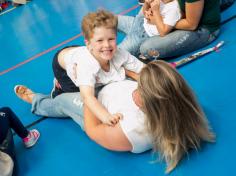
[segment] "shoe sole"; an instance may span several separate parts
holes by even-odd
[[[17,96],[17,89],[19,86],[23,86],[21,85],[15,85],[14,90],[14,91]]]

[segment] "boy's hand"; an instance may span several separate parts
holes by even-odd
[[[109,115],[107,119],[105,119],[104,123],[108,124],[108,125],[112,126],[116,125],[119,121],[120,120],[124,117],[123,116],[121,113],[114,113],[116,114]]]

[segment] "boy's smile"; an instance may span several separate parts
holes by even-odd
[[[93,35],[90,40],[86,42],[86,44],[91,53],[98,61],[101,65],[108,62],[108,61],[112,59],[115,53],[117,48],[116,39],[116,31],[113,29],[102,27],[95,27]]]

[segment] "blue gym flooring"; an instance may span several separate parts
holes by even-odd
[[[1,87],[0,98],[0,106],[9,106],[15,111],[25,125],[31,125],[30,128],[36,128],[42,133],[37,145],[30,149],[25,149],[20,139],[15,135],[15,144],[20,176],[32,176],[53,175],[62,176],[66,175],[73,176],[93,176],[163,176],[165,169],[165,162],[152,163],[153,159],[151,151],[140,154],[134,154],[127,152],[113,152],[102,148],[89,139],[76,123],[69,119],[63,120],[38,117],[30,113],[30,105],[22,101],[15,96],[13,89],[16,84],[26,85],[36,92],[48,94],[51,90],[53,77],[51,65],[52,58],[56,51],[64,46],[76,44],[84,44],[81,32],[80,25],[83,16],[90,11],[94,11],[99,8],[103,8],[118,14],[135,15],[140,8],[135,0],[125,1],[85,0],[51,0],[45,1],[35,0],[6,13],[0,16],[0,39],[1,43],[0,62],[0,83]],[[236,80],[235,76],[236,54],[236,17],[222,25],[221,35],[214,43],[207,47],[213,46],[221,40],[225,41],[225,45],[217,52],[211,53],[191,63],[179,68],[180,73],[184,76],[196,94],[217,136],[216,143],[212,144],[203,144],[202,149],[197,152],[191,151],[188,156],[184,158],[178,166],[170,175],[179,176],[211,176],[234,175],[235,162],[236,136],[234,131],[236,127]],[[236,2],[234,5],[222,13],[222,22],[236,15]],[[118,41],[122,39],[121,34]]]

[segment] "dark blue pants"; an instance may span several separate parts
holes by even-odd
[[[13,176],[17,176],[18,170],[18,165],[14,149],[14,143],[11,129],[13,129],[19,137],[23,138],[27,137],[28,133],[28,131],[23,125],[19,119],[16,115],[11,109],[7,107],[2,107],[4,108],[0,108],[0,149],[1,151],[6,153],[13,159],[14,165],[13,172]]]
[[[61,51],[66,48],[72,47],[76,47],[79,45],[76,45],[72,46],[68,46],[63,48],[56,53],[53,59],[52,66],[54,74],[54,76],[57,80],[61,86],[61,89],[59,89],[55,88],[54,92],[52,93],[52,97],[54,98],[58,95],[62,93],[76,92],[80,92],[79,88],[76,86],[68,76],[66,70],[62,68],[59,64],[58,60],[58,56]]]
[[[19,137],[23,138],[27,137],[28,133],[28,131],[23,125],[19,119],[16,115],[11,109],[7,107],[2,107],[4,108],[0,108],[0,143],[1,145],[3,141],[6,137],[9,129],[13,129]]]

